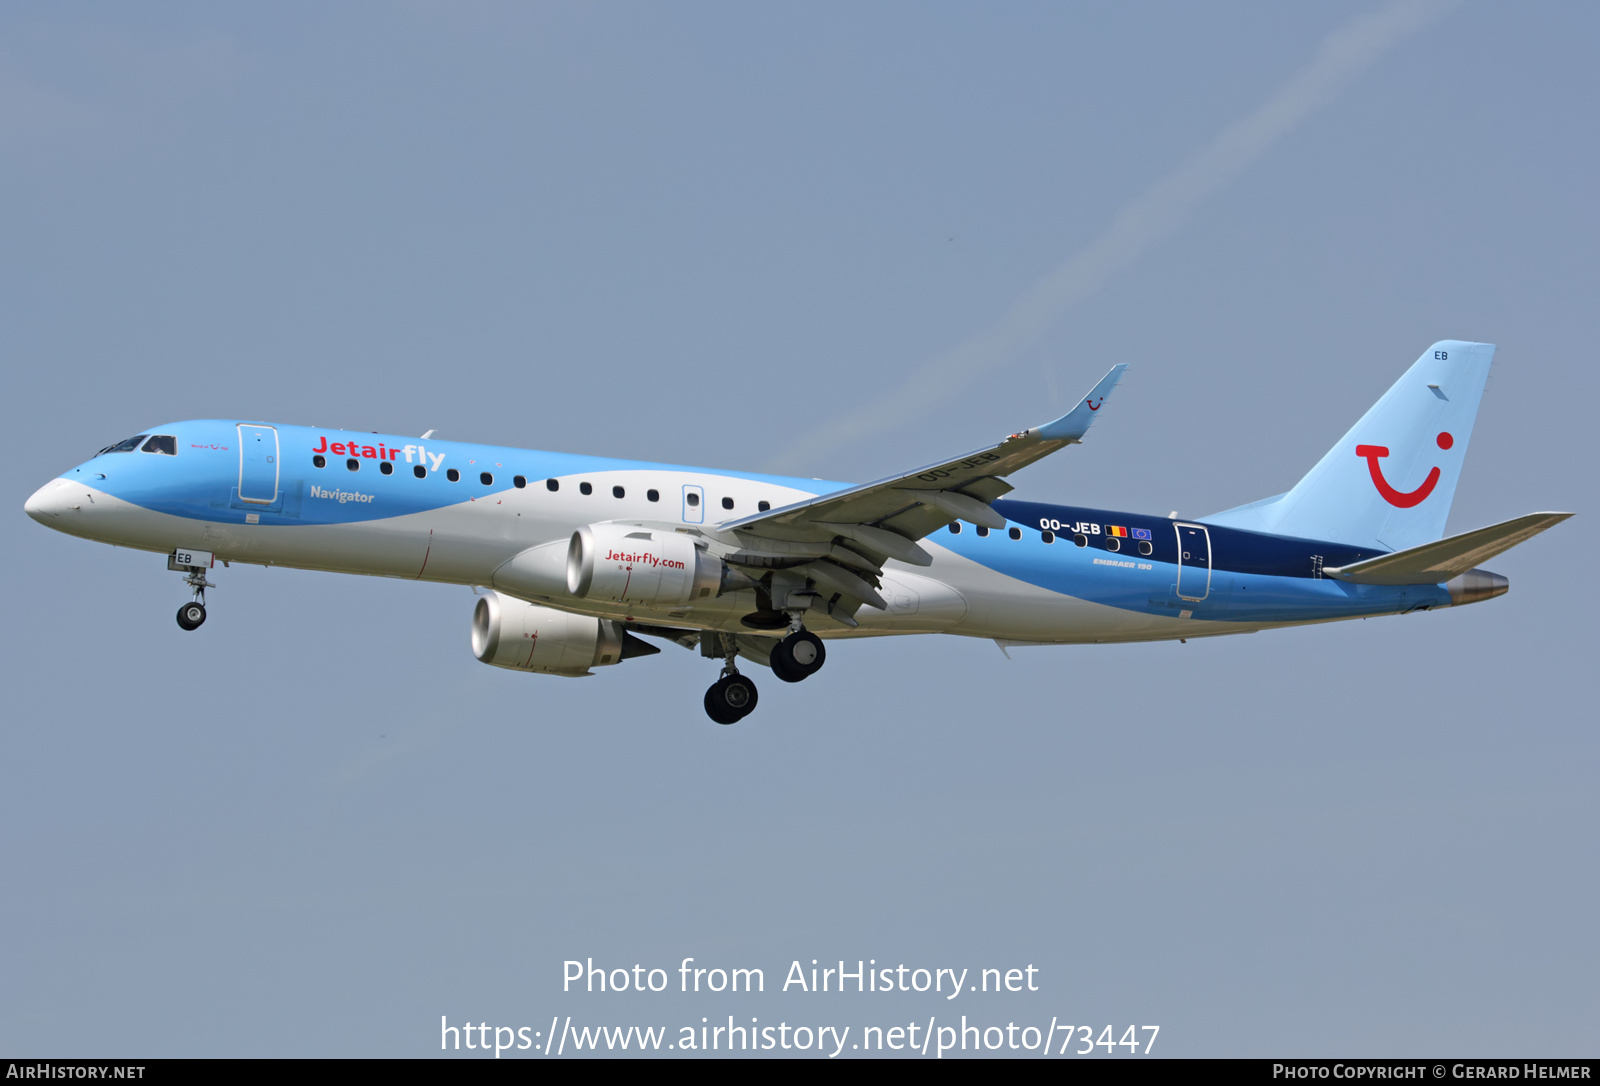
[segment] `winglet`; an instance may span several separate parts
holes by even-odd
[[[1127,364],[1116,364],[1070,412],[1058,419],[1033,429],[1031,433],[1045,440],[1063,440],[1069,442],[1080,442],[1089,428],[1106,397],[1115,386],[1127,368]]]

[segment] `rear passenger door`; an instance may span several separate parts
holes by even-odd
[[[1210,593],[1211,561],[1209,533],[1202,525],[1175,523],[1178,546],[1178,577],[1176,593],[1181,599],[1193,602],[1205,600]]]

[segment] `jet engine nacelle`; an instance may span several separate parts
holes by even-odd
[[[695,546],[691,538],[676,532],[614,524],[591,524],[578,529],[570,541],[567,557],[567,590],[574,596],[593,600],[645,605],[674,606],[717,595],[722,586],[724,563]]]
[[[591,616],[573,614],[526,602],[491,591],[479,598],[474,614],[471,637],[474,654],[483,663],[514,670],[569,676],[586,675],[591,667],[616,664],[624,657],[658,650],[628,635],[618,623]],[[639,651],[628,652],[632,646],[640,646]]]

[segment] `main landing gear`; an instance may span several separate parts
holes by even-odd
[[[720,634],[725,661],[722,676],[707,691],[704,698],[704,706],[708,716],[717,724],[728,725],[736,723],[755,709],[758,701],[758,692],[754,683],[739,672],[735,663],[737,645],[734,637]]]
[[[759,697],[754,683],[739,672],[736,665],[737,643],[733,635],[719,634],[725,661],[722,676],[706,692],[704,704],[708,716],[719,724],[730,725],[742,719],[755,709]],[[772,671],[782,681],[790,683],[800,682],[822,668],[826,658],[826,651],[820,638],[805,629],[795,615],[788,634],[773,646],[769,658]]]
[[[752,681],[738,672],[724,675],[707,690],[704,700],[705,709],[709,717],[718,724],[729,725],[736,723],[755,709],[758,701],[758,691]]]
[[[822,641],[814,634],[801,627],[794,630],[776,644],[770,655],[770,664],[775,675],[782,681],[790,683],[800,682],[822,668],[826,658],[826,652]]]
[[[179,608],[176,617],[177,624],[185,631],[193,631],[205,622],[207,615],[204,599],[206,588],[216,586],[206,579],[204,567],[192,566],[180,567],[189,571],[184,583],[192,589],[194,599]]]

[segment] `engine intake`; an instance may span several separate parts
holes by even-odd
[[[624,659],[657,653],[660,649],[628,633],[619,623],[590,616],[579,615],[529,603],[490,590],[479,598],[474,613],[471,638],[474,655],[485,664],[514,670],[575,677],[588,674],[591,667],[613,665]]]
[[[724,563],[695,546],[690,537],[674,532],[610,524],[593,524],[578,529],[572,537],[567,554],[567,589],[572,595],[593,600],[661,606],[674,606],[717,595],[723,586]]]

